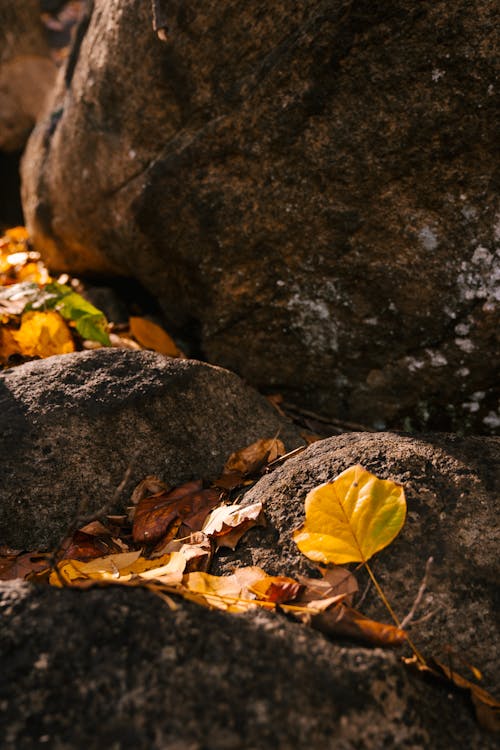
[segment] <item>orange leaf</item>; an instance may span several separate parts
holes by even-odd
[[[158,352],[171,357],[178,357],[183,355],[173,340],[165,330],[158,325],[145,318],[139,317],[130,317],[129,323],[132,336],[144,347]]]

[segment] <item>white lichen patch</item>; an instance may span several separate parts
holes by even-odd
[[[404,361],[407,367],[410,372],[415,372],[423,368],[425,364],[424,360],[413,357],[407,356]]]
[[[338,327],[336,322],[333,318],[331,310],[327,300],[319,298],[313,299],[307,297],[296,291],[290,298],[287,306],[291,313],[291,326],[298,334],[307,347],[313,352],[338,351]]]
[[[435,68],[432,71],[432,81],[434,82],[438,82],[445,75],[445,71],[441,69]]]
[[[445,356],[439,351],[430,349],[426,349],[425,351],[428,356],[430,361],[430,365],[433,367],[438,367],[447,366],[448,362]]]
[[[493,430],[500,428],[500,414],[497,413],[491,410],[486,417],[483,418],[483,423],[488,427]]]
[[[459,298],[463,301],[483,300],[487,302],[500,302],[500,250],[495,253],[482,246],[475,248],[470,261],[462,263],[457,279]]]
[[[432,251],[437,248],[438,244],[438,238],[434,231],[428,226],[424,226],[419,232],[418,237],[420,242],[424,249],[428,251]]]
[[[466,353],[471,353],[475,350],[475,346],[471,339],[463,338],[455,338],[455,345],[462,351]]]

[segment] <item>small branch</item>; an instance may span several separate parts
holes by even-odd
[[[61,583],[64,583],[57,566],[61,549],[65,539],[73,534],[78,528],[96,520],[100,520],[106,516],[109,512],[118,502],[131,476],[133,466],[138,456],[137,452],[133,456],[128,465],[120,482],[116,488],[110,500],[104,503],[99,509],[87,514],[77,513],[73,520],[72,524],[66,529],[63,536],[54,549],[48,561],[50,566],[57,574]]]
[[[433,563],[433,557],[429,557],[426,563],[425,572],[416,597],[410,610],[406,616],[401,622],[401,626],[403,629],[411,623],[421,602],[427,587],[431,568]]]
[[[373,573],[367,561],[365,561],[364,564],[371,579],[381,599],[391,616],[394,622],[399,629],[403,630],[401,623],[391,606]],[[425,665],[426,661],[417,648],[408,634],[406,634],[406,640],[420,663]]]

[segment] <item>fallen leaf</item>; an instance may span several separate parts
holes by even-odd
[[[201,532],[195,532],[189,535],[187,543],[180,540],[174,540],[170,541],[154,554],[154,557],[173,552],[178,552],[186,559],[186,572],[203,571],[207,570],[211,560],[212,554],[212,546],[207,536]]]
[[[178,552],[169,553],[158,559],[147,559],[141,556],[141,551],[133,551],[97,558],[89,562],[83,562],[73,559],[65,559],[57,564],[57,570],[53,571],[49,581],[53,586],[60,587],[66,584],[77,587],[79,582],[88,580],[99,581],[130,582],[133,578],[162,580],[166,583],[180,582],[186,563],[185,557]]]
[[[460,690],[468,692],[473,704],[478,722],[482,727],[492,732],[500,732],[500,701],[483,688],[465,678],[443,662],[433,657],[420,661],[414,656],[403,660],[409,667],[421,673],[431,675],[447,682]]]
[[[75,346],[70,332],[65,322],[57,312],[51,311],[47,312],[27,312],[22,315],[21,327],[16,331],[5,328],[1,329],[0,356],[5,359],[14,354],[18,354],[28,357],[47,357],[57,354],[63,354],[75,351]]]
[[[120,552],[129,551],[126,545],[119,538],[113,537],[112,532],[99,521],[93,521],[80,529],[76,530],[69,539],[62,543],[60,552],[62,556],[82,561],[104,556]]]
[[[406,512],[406,504],[403,487],[391,481],[379,479],[358,465],[349,468],[332,481],[321,485],[310,491],[306,498],[305,505],[306,520],[303,526],[294,532],[294,540],[302,553],[316,562],[341,564],[351,562],[365,562],[394,539],[404,524]]]
[[[173,340],[165,330],[158,325],[145,318],[139,317],[130,317],[129,322],[131,334],[141,346],[158,352],[171,357],[177,357],[182,356],[182,353]]]
[[[297,580],[301,583],[303,588],[300,598],[300,602],[305,604],[309,602],[326,599],[335,596],[343,595],[345,603],[351,605],[354,595],[358,590],[358,584],[356,579],[352,573],[345,568],[336,565],[335,567],[322,570],[322,578],[315,579],[302,576],[298,576]]]
[[[150,543],[159,541],[168,531],[171,524],[177,521],[185,524],[193,531],[200,530],[203,522],[211,509],[220,502],[220,493],[212,489],[203,489],[201,480],[194,480],[172,490],[166,493],[161,492],[142,499],[138,502],[133,519],[133,538],[135,542]]]
[[[12,550],[2,547],[0,550],[0,580],[5,580],[24,579],[34,573],[40,573],[48,569],[49,565],[47,554],[41,553],[27,553],[17,550]]]
[[[211,608],[221,609],[233,612],[241,612],[256,606],[255,597],[250,590],[260,579],[267,577],[264,571],[257,567],[244,567],[236,570],[231,576],[217,576],[201,572],[189,573],[183,577],[183,585],[188,595],[196,595],[196,600],[200,603]]]
[[[135,487],[131,497],[131,502],[136,506],[143,498],[161,493],[168,493],[172,489],[166,485],[156,476],[148,475]]]
[[[275,437],[270,439],[260,439],[245,448],[235,452],[230,456],[225,465],[223,471],[223,475],[238,474],[244,476],[253,475],[269,463],[285,453],[285,448],[283,442]]]
[[[216,508],[209,514],[201,530],[208,536],[213,538],[217,548],[220,547],[228,547],[234,549],[241,538],[251,527],[258,525],[264,525],[263,507],[261,502],[245,506],[239,505],[227,505]]]
[[[251,586],[250,591],[256,595],[257,599],[263,601],[267,601],[275,603],[284,603],[295,599],[302,588],[301,584],[295,580],[284,576],[267,576],[259,580]]]
[[[310,623],[312,627],[330,636],[347,638],[362,641],[376,647],[390,647],[401,646],[407,639],[405,631],[393,625],[385,624],[371,620],[347,605],[342,601],[337,601],[340,597],[333,597],[331,606],[324,608],[321,600],[317,602],[312,601],[307,605],[311,609],[319,608],[323,610],[310,615]],[[297,616],[304,621],[303,614]]]

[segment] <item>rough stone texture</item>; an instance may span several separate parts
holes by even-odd
[[[109,750],[288,750],[308,748],[312,750],[413,750],[464,747],[480,750],[496,747],[494,739],[476,726],[465,699],[442,688],[426,684],[403,670],[396,654],[331,644],[319,634],[265,612],[243,617],[208,611],[185,603],[172,613],[164,602],[143,591],[109,589],[84,593],[46,589],[30,589],[18,583],[1,586],[0,610],[4,618],[0,634],[2,677],[0,685],[0,739],[4,750],[30,750],[34,748]]]
[[[396,612],[403,618],[410,610],[424,574],[427,559],[431,556],[435,559],[425,595],[415,619],[433,613],[429,619],[410,628],[413,638],[429,653],[439,654],[443,645],[448,644],[483,670],[491,687],[499,687],[498,666],[500,657],[498,624],[500,567],[498,556],[498,505],[500,497],[500,440],[496,438],[460,438],[435,435],[416,438],[388,433],[375,435],[358,433],[331,438],[317,443],[264,478],[245,495],[245,502],[263,501],[269,524],[266,530],[251,530],[239,546],[236,555],[226,553],[218,569],[228,573],[236,563],[261,565],[270,573],[310,572],[311,564],[298,550],[292,539],[291,531],[302,523],[304,516],[304,501],[308,491],[322,482],[329,481],[349,466],[359,463],[380,477],[400,482],[404,485],[408,507],[407,522],[397,539],[373,558],[372,566]],[[384,619],[388,614],[374,593],[364,601],[362,609],[368,615]],[[359,577],[362,592],[368,575],[361,573]]]
[[[49,48],[40,19],[40,4],[38,0],[2,0],[0,7],[0,151],[16,151],[24,145],[37,118],[42,112],[47,94],[55,83],[56,67],[50,57]]]
[[[103,349],[32,362],[5,372],[0,378],[0,537],[3,543],[32,549],[55,543],[77,514],[98,509],[113,493],[131,462],[133,471],[121,499],[122,508],[128,505],[131,488],[148,474],[158,475],[168,483],[175,484],[193,478],[215,478],[232,452],[260,438],[273,436],[279,431],[289,449],[303,442],[292,425],[280,417],[267,401],[230,372],[195,361],[170,359],[154,353]]]
[[[52,104],[52,113],[32,137],[24,164],[24,208],[37,245],[55,268],[132,274],[159,298],[172,327],[196,332],[208,360],[231,368],[258,386],[282,390],[287,396],[330,414],[371,424],[488,431],[500,424],[493,392],[499,270],[494,245],[499,230],[494,197],[496,2],[463,0],[392,0],[384,3],[319,0],[265,3],[256,0],[156,2],[169,30],[165,44],[151,30],[150,4],[139,0],[96,0],[91,23]]]

